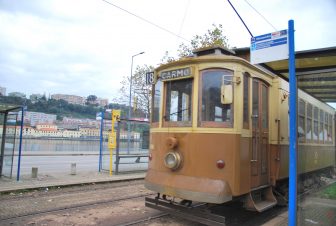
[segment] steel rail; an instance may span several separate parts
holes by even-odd
[[[148,193],[139,195],[135,195],[121,198],[104,200],[91,202],[81,204],[77,204],[69,206],[60,207],[52,209],[41,211],[37,211],[24,214],[16,216],[4,218],[0,218],[0,224],[2,221],[6,221],[23,218],[31,216],[44,214],[48,213],[61,212],[67,210],[78,209],[87,207],[92,206],[106,204],[111,203],[128,200],[133,199],[135,199],[148,196],[155,194],[155,193],[150,192],[152,193]]]

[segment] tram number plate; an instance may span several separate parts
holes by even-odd
[[[151,85],[155,83],[154,74],[154,72],[147,72],[146,75],[146,83],[147,85]]]

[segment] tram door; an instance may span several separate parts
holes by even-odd
[[[269,182],[269,167],[268,163],[269,147],[268,138],[269,134],[268,111],[268,86],[262,81],[257,79],[253,79],[252,92],[252,142],[251,165],[251,187],[253,188],[268,184]]]

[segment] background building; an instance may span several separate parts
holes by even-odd
[[[98,105],[99,106],[103,107],[108,105],[108,99],[98,98],[97,98],[96,102]]]
[[[85,98],[80,96],[64,94],[53,94],[52,96],[51,94],[51,99],[59,100],[63,99],[62,100],[66,101],[71,104],[73,104],[84,105],[85,103]]]
[[[6,88],[4,87],[0,87],[0,96],[6,96]]]
[[[40,112],[36,112],[26,111],[24,113],[24,121],[32,126],[36,126],[38,124],[45,123],[52,124],[56,122],[56,120],[57,116],[54,114],[48,114]],[[18,114],[18,118],[21,118],[22,111],[21,113],[21,110]]]

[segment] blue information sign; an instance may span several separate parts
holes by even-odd
[[[275,32],[266,34],[254,37],[251,38],[251,45],[250,49],[251,55],[251,64],[255,64],[273,61],[285,59],[288,59],[288,43],[287,30],[283,30]]]

